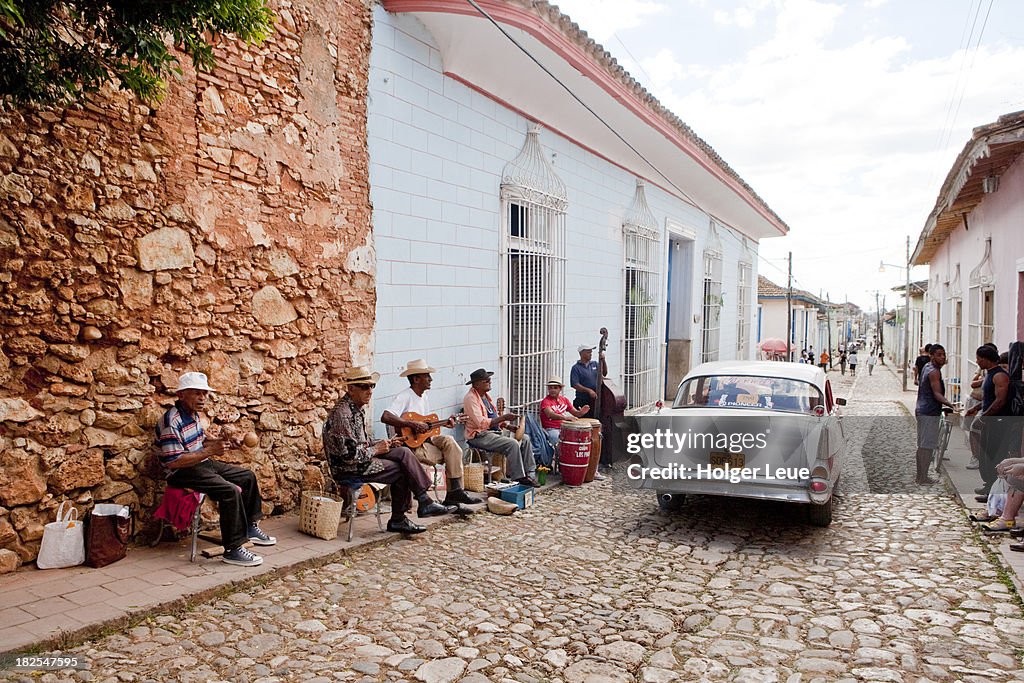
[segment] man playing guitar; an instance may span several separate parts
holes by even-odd
[[[417,441],[416,436],[430,431],[438,424],[413,418],[430,416],[431,412],[427,395],[432,383],[431,373],[437,371],[420,358],[408,362],[407,367],[399,376],[407,377],[410,386],[397,394],[388,408],[380,417],[383,423],[407,434]],[[447,493],[442,505],[476,504],[482,501],[463,490],[463,453],[455,439],[447,435],[426,436],[421,445],[414,447],[409,444],[420,463],[434,465],[444,461],[447,479]],[[453,429],[457,421],[464,419],[453,416],[440,424]]]

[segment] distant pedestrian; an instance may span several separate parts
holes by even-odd
[[[932,344],[926,344],[921,350],[920,355],[916,358],[913,371],[914,379],[914,384],[918,385],[921,374],[924,367],[930,360],[930,353],[932,348]]]
[[[830,354],[826,351],[822,351],[820,358],[820,366],[827,374],[828,368],[828,364],[830,360]]]
[[[877,357],[873,354],[869,354],[867,362],[868,364],[869,376],[871,376],[874,368],[877,362]]]
[[[841,367],[841,374],[845,376],[846,372],[846,366],[848,361],[848,357],[845,351],[840,351],[839,363]]]
[[[885,364],[884,353],[885,352],[881,351],[878,354],[878,358],[881,363],[884,367]]]
[[[856,369],[858,362],[858,358],[856,349],[854,349],[848,357],[851,375],[856,376]]]

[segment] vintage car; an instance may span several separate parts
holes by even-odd
[[[627,452],[630,456],[627,474],[635,487],[656,491],[660,507],[670,510],[681,506],[687,493],[785,501],[804,505],[810,524],[827,527],[832,521],[833,494],[840,475],[845,443],[840,407],[846,400],[834,397],[824,370],[814,365],[772,361],[722,361],[702,364],[686,374],[671,405],[636,417],[636,432],[627,435]]]

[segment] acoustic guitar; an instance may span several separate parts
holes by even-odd
[[[464,416],[453,416],[452,418],[438,419],[437,414],[423,415],[412,412],[405,412],[401,417],[405,420],[427,423],[428,431],[418,432],[411,428],[400,428],[398,438],[402,440],[403,444],[411,449],[418,448],[429,438],[440,435],[440,428],[448,423],[450,419],[454,419],[456,423],[465,422]]]
[[[522,441],[525,429],[525,420],[520,416],[518,416],[516,422],[509,425],[508,430],[516,441]],[[504,414],[506,405],[504,398],[499,397],[496,401],[496,410],[499,415]]]

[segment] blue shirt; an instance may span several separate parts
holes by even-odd
[[[597,391],[598,385],[598,362],[592,360],[586,366],[579,361],[572,366],[570,377],[570,386],[581,385],[592,390]]]

